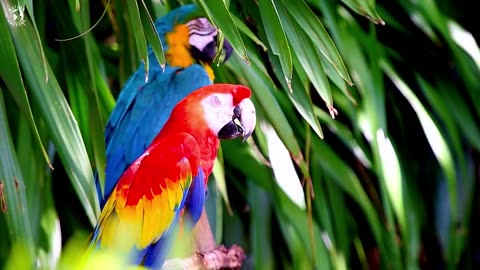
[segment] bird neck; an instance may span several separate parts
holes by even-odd
[[[204,175],[204,183],[207,184],[208,178],[213,169],[214,162],[217,156],[217,153],[220,142],[216,135],[210,130],[206,124],[204,125],[198,124],[203,120],[195,119],[185,119],[184,114],[177,115],[173,114],[164,126],[161,131],[153,141],[152,144],[160,141],[164,138],[175,134],[184,133],[192,135],[197,142],[200,152],[200,161],[199,163],[202,168]]]

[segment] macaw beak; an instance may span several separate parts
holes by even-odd
[[[226,38],[224,39],[223,48],[223,53],[222,51],[223,57],[223,63],[224,63],[229,59],[232,54],[233,50],[233,48]]]
[[[190,49],[191,53],[194,58],[203,61],[201,62],[212,63],[216,55],[217,51],[217,45],[219,41],[218,34],[217,30],[214,28],[206,18],[199,18],[188,21],[187,25],[189,29],[189,39]],[[231,55],[233,51],[232,47],[228,40],[224,38],[223,46],[222,51],[220,57],[220,61],[223,62],[227,61]]]
[[[240,137],[244,139],[241,141],[245,142],[248,138],[252,134],[256,124],[256,118],[255,107],[250,99],[246,98],[241,101],[238,105],[234,107],[233,112],[232,120],[222,127],[218,133],[218,138],[223,139],[232,139]]]
[[[216,44],[217,41],[215,36],[215,40],[207,44],[201,51],[197,48],[194,46],[191,47],[192,55],[197,58],[201,60],[209,63],[213,61],[215,57],[217,51]],[[226,38],[225,40],[224,38],[223,49],[220,58],[222,63],[225,63],[230,57],[232,55],[233,49],[231,45]]]

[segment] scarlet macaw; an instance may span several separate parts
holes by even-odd
[[[105,204],[94,232],[91,244],[103,248],[121,249],[131,255],[132,263],[158,268],[162,265],[165,259],[165,247],[171,229],[176,222],[183,208],[188,207],[192,216],[199,215],[204,203],[204,188],[213,168],[219,145],[219,139],[230,139],[240,137],[247,139],[253,131],[256,123],[255,108],[250,99],[251,91],[246,86],[226,84],[216,84],[207,86],[193,92],[177,104],[165,125],[144,153],[131,164],[119,180]],[[186,204],[187,197],[190,203]]]
[[[183,98],[193,91],[203,86],[212,84],[214,77],[213,71],[210,66],[216,53],[217,31],[205,18],[193,18],[199,11],[195,5],[186,5],[172,11],[156,21],[155,25],[165,51],[166,63],[165,72],[162,69],[149,46],[149,65],[148,82],[145,82],[145,73],[143,63],[139,68],[127,81],[119,96],[115,107],[109,118],[105,132],[106,154],[105,183],[103,195],[97,177],[96,182],[101,208],[103,207],[120,177],[130,164],[144,152],[164,125],[174,106]],[[231,45],[225,39],[224,44],[224,62],[231,55],[232,49]]]

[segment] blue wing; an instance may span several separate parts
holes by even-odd
[[[181,208],[185,207],[189,212],[192,224],[195,224],[198,220],[202,211],[205,197],[204,178],[203,170],[199,167],[199,173],[193,180],[188,193],[183,199],[181,206]],[[159,241],[149,246],[142,255],[142,261],[144,266],[153,268],[154,269],[160,269],[168,254],[168,251],[170,251],[173,239],[170,230],[176,226],[171,226],[169,230],[159,239]],[[179,217],[178,212],[173,223],[177,224]]]

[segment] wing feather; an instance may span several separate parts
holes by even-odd
[[[106,178],[104,194],[100,199],[102,208],[124,170],[144,152],[164,125],[175,105],[186,96],[198,88],[211,84],[209,77],[202,66],[195,64],[184,69],[174,68],[167,66],[165,72],[152,67],[149,82],[145,84],[143,80],[144,70],[138,70],[131,78],[122,91],[115,107],[108,122],[105,133],[106,145]]]
[[[92,242],[98,244],[102,247],[119,249],[125,251],[142,250],[147,248],[158,241],[167,234],[183,208],[192,181],[198,173],[200,151],[196,141],[190,134],[182,133],[167,138],[149,147],[146,152],[135,161],[121,177],[102,211],[98,224],[95,230]]]

